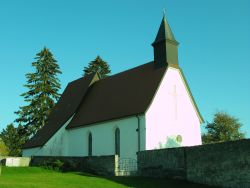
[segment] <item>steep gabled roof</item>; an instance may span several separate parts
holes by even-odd
[[[146,111],[152,100],[160,83],[167,68],[167,66],[155,69],[154,62],[148,63],[134,68],[109,77],[100,80],[91,86],[85,96],[74,117],[66,128],[69,129],[109,120],[116,119],[129,116],[143,113]]]
[[[43,128],[39,130],[35,136],[31,138],[28,142],[27,141],[23,147],[24,148],[29,148],[38,147],[43,145],[62,127],[73,115],[77,109],[86,93],[90,85],[94,82],[99,79],[98,75],[96,74],[91,74],[87,76],[74,81],[68,84],[66,88],[60,98],[58,102],[51,113],[48,119],[48,122]]]

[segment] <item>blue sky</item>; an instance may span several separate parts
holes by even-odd
[[[18,110],[19,106],[24,105],[23,98],[18,96],[25,91],[25,74],[32,71],[31,64],[36,54],[45,46],[49,48],[57,59],[63,73],[60,77],[63,91],[68,82],[81,77],[83,68],[98,55],[110,64],[113,74],[145,63],[153,60],[153,49],[151,44],[155,38],[162,16],[162,9],[166,9],[167,17],[176,38],[180,43],[179,48],[179,63],[184,71],[195,99],[205,120],[210,122],[214,113],[219,110],[223,110],[240,119],[243,124],[243,131],[247,132],[250,138],[250,0],[244,0],[162,0],[123,0],[92,0],[87,1],[65,0],[30,0],[22,1],[6,0],[0,2],[0,79],[1,83],[0,102],[0,130],[15,119],[14,111]]]

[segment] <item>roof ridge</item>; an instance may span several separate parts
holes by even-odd
[[[115,76],[122,73],[133,70],[134,69],[136,69],[144,66],[151,63],[154,63],[154,61],[150,61],[150,62],[145,63],[141,65],[139,65],[137,66],[123,71],[115,74],[111,76]]]
[[[130,71],[138,69],[149,64],[154,63],[154,61],[149,61],[151,62],[148,62],[144,64],[136,66],[137,67],[130,68],[121,72],[119,72],[104,78],[102,78],[96,82],[99,82],[103,80],[112,79],[114,77],[119,76],[123,74],[125,74]]]
[[[97,73],[91,73],[83,77],[81,77],[69,82],[68,85],[73,83],[77,81],[79,81],[83,79],[89,79],[87,78],[92,77]]]
[[[154,61],[149,61],[151,62],[148,62],[144,64],[136,66],[137,67],[130,68],[121,72],[119,72],[104,78],[99,78],[101,79],[96,82],[98,82],[102,80],[104,80],[110,78],[111,78],[120,74],[126,73],[127,72],[141,67],[151,63],[154,63]],[[72,81],[67,84],[70,84],[74,82],[79,80],[84,79],[87,77],[91,77],[89,76],[97,73],[90,73],[90,74],[84,77],[79,78]]]

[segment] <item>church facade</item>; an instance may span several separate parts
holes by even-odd
[[[200,125],[203,121],[183,73],[178,62],[178,44],[165,17],[162,21],[154,43],[152,45],[154,49],[154,61],[142,65],[126,71],[102,79],[97,72],[69,83],[48,119],[48,123],[32,138],[23,146],[23,156],[91,156],[112,155],[116,154],[123,158],[137,159],[137,151],[174,147],[200,145],[201,139]]]

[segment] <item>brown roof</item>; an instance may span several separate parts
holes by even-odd
[[[155,69],[153,61],[151,62],[120,73],[100,80],[91,86],[80,106],[70,124],[66,127],[67,129],[74,128],[91,124],[105,121],[124,117],[143,113],[147,110],[152,100],[164,74],[167,68],[166,66],[164,67]]]
[[[23,147],[24,148],[29,148],[41,146],[43,145],[58,131],[69,119],[74,114],[82,100],[88,89],[88,88],[95,79],[96,75],[95,74],[91,74],[91,75],[81,78],[70,83],[67,86],[60,98],[54,109],[50,115],[48,121],[48,122],[43,128],[39,130],[35,136],[31,138],[28,142],[27,141]]]

